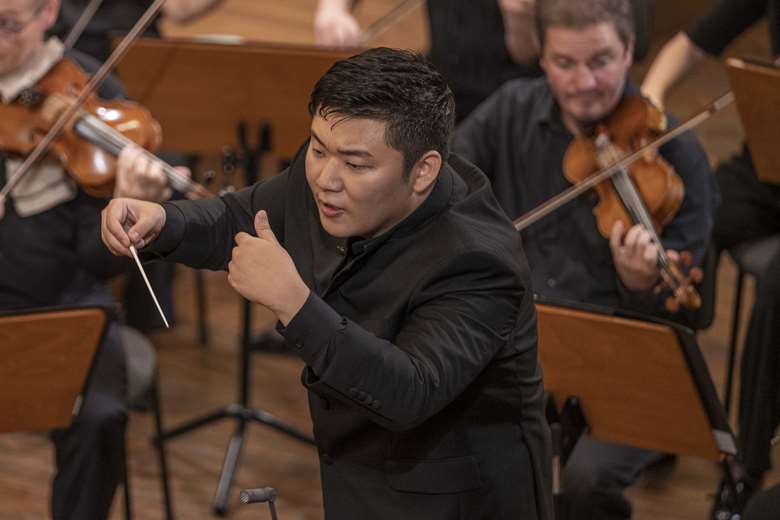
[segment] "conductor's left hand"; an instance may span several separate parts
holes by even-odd
[[[290,256],[277,240],[270,226],[266,212],[262,210],[256,214],[254,221],[256,237],[243,232],[236,234],[231,260],[228,265],[228,280],[232,287],[248,300],[269,307],[285,327],[303,306],[310,292],[300,276]]]

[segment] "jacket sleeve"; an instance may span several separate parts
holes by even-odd
[[[339,314],[318,296],[312,294],[299,312],[282,332],[320,381],[333,389],[371,420],[388,429],[399,431],[414,428],[455,400],[479,375],[513,336],[525,288],[518,273],[490,255],[474,252],[444,261],[435,268],[435,275],[426,277],[428,282],[414,290],[413,301],[422,302],[409,309],[393,342],[382,339]]]
[[[166,223],[158,238],[143,250],[145,257],[160,256],[169,261],[182,263],[192,267],[216,270],[226,270],[231,257],[236,235],[241,231],[254,235],[254,216],[261,208],[267,211],[271,227],[279,240],[283,244],[285,193],[290,174],[287,170],[269,180],[260,182],[250,187],[217,198],[193,201],[187,200],[167,202],[163,204],[166,214]]]
[[[697,47],[711,56],[719,56],[735,39],[767,14],[767,7],[770,2],[766,0],[717,0],[705,15],[699,18],[691,27],[686,30],[686,34]]]

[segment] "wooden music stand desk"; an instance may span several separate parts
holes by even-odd
[[[728,482],[736,483],[739,478],[736,443],[692,331],[676,324],[653,318],[589,306],[538,299],[537,303],[539,358],[544,371],[545,388],[552,397],[553,406],[548,403],[547,414],[552,426],[555,449],[554,472],[554,490],[560,491],[559,473],[581,434],[588,432],[593,438],[667,453],[696,456],[723,463]],[[565,403],[560,412],[558,406]]]
[[[0,432],[39,431],[67,427],[78,413],[100,343],[105,332],[108,319],[106,309],[95,307],[79,307],[0,314]]]
[[[736,455],[736,445],[692,331],[660,320],[630,318],[602,311],[537,303],[540,360],[544,370],[545,388],[562,404],[570,395],[578,398],[590,428],[590,435],[601,440],[626,444],[642,448],[684,455],[691,455],[719,461],[724,454]]]
[[[777,125],[780,120],[780,67],[769,62],[744,58],[729,58],[726,62],[726,68],[738,110],[759,180],[768,183],[780,185],[780,147],[777,142]]]
[[[118,67],[117,72],[132,98],[148,108],[164,129],[163,149],[173,151],[212,153],[223,145],[239,145],[236,128],[239,121],[257,125],[268,121],[273,127],[272,151],[282,157],[291,158],[309,134],[310,122],[308,103],[313,86],[334,62],[351,54],[319,49],[311,46],[252,43],[238,45],[196,42],[184,40],[164,40],[147,38],[136,42]]]

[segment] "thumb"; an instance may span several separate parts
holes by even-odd
[[[146,245],[157,236],[165,221],[165,210],[159,204],[147,203],[150,207],[146,208],[143,207],[135,208],[128,204],[125,225],[127,229],[127,234],[133,244],[138,247],[142,247]]]
[[[254,221],[255,230],[258,237],[278,244],[278,242],[270,226],[267,214],[265,210],[261,210],[256,213]]]

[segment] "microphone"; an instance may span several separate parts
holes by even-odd
[[[269,502],[274,502],[277,497],[277,493],[275,489],[270,487],[266,487],[262,488],[241,490],[239,498],[242,504],[245,504]]]

